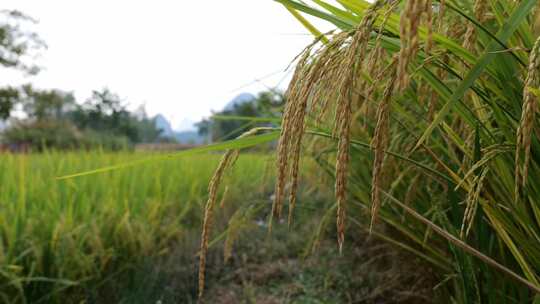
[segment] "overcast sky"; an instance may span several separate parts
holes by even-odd
[[[83,101],[90,96],[92,90],[107,87],[121,96],[134,108],[144,102],[150,115],[162,113],[172,122],[174,128],[183,129],[187,121],[197,121],[210,114],[212,110],[219,110],[236,95],[242,92],[256,93],[268,86],[276,86],[285,76],[284,88],[288,79],[283,71],[288,64],[312,39],[306,30],[279,4],[271,0],[188,1],[182,0],[171,1],[159,0],[148,1],[108,0],[78,1],[70,0],[2,0],[1,9],[18,9],[40,21],[34,28],[49,45],[37,62],[45,68],[38,76],[24,77],[21,73],[0,71],[0,85],[31,82],[40,88],[56,88],[75,92],[77,99]],[[253,81],[271,74],[259,82]]]

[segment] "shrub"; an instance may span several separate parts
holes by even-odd
[[[12,146],[16,149],[29,149],[33,151],[41,151],[45,149],[56,149],[60,150],[75,149],[90,149],[103,148],[109,150],[119,150],[129,148],[129,141],[126,137],[88,130],[81,131],[68,121],[56,120],[44,120],[46,121],[25,122],[21,122],[3,132],[2,139],[5,143]]]

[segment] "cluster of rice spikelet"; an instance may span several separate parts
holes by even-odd
[[[287,93],[288,102],[286,105],[283,117],[282,126],[278,148],[278,179],[276,185],[275,199],[272,208],[272,216],[281,216],[283,203],[283,195],[286,184],[286,178],[290,173],[290,168],[293,167],[293,171],[297,171],[298,164],[294,164],[295,161],[299,161],[299,157],[293,157],[293,162],[292,167],[289,161],[289,155],[292,155],[291,150],[300,151],[300,147],[293,147],[297,144],[301,144],[301,138],[303,134],[303,122],[305,115],[305,108],[307,105],[307,96],[301,97],[301,90],[296,88],[301,88],[306,76],[306,63],[311,53],[311,47],[307,49],[298,63],[296,70]],[[293,184],[297,186],[297,181],[293,179]],[[295,193],[297,189],[292,189],[290,193]],[[294,138],[294,135],[298,136],[300,138]],[[269,221],[271,226],[272,220]],[[293,205],[295,203],[293,198]]]
[[[476,213],[480,196],[484,181],[489,171],[489,167],[485,166],[482,170],[481,174],[474,177],[471,189],[469,191],[466,198],[466,208],[465,210],[460,233],[460,236],[462,239],[468,235],[472,227]]]
[[[302,140],[304,132],[304,124],[309,98],[313,102],[309,105],[312,109],[317,107],[313,100],[322,100],[328,96],[319,95],[323,90],[318,89],[330,75],[335,75],[335,68],[341,65],[335,61],[341,58],[335,54],[340,52],[342,45],[346,40],[344,35],[339,35],[316,54],[315,59],[308,61],[312,55],[312,46],[308,47],[301,56],[287,92],[287,100],[282,121],[282,128],[278,145],[277,161],[278,171],[274,199],[269,227],[271,228],[274,217],[281,217],[283,206],[283,197],[287,186],[289,186],[289,224],[291,223],[295,205],[298,180],[298,174]]]
[[[376,84],[381,82],[380,81],[384,75],[384,70],[383,59],[386,52],[381,46],[382,39],[383,35],[382,35],[384,28],[396,7],[399,5],[400,1],[393,1],[383,16],[383,19],[378,29],[378,34],[375,40],[373,49],[367,62],[367,66],[366,69],[369,76],[377,75],[372,84],[373,85],[368,86],[366,85],[364,96],[364,100],[370,101],[374,92],[377,87]],[[368,116],[369,112],[364,110],[364,115]],[[364,104],[369,106],[369,102]]]
[[[376,1],[366,12],[357,28],[349,39],[349,34],[339,34],[314,55],[309,48],[299,61],[292,81],[287,93],[287,103],[283,117],[282,129],[278,147],[278,172],[272,216],[281,216],[285,186],[289,180],[291,188],[289,195],[289,223],[290,223],[295,201],[296,190],[298,181],[298,168],[302,136],[305,125],[306,109],[319,110],[319,119],[323,117],[329,107],[329,100],[336,100],[334,136],[338,138],[338,150],[336,158],[336,175],[335,190],[337,205],[337,220],[338,242],[340,251],[344,242],[345,220],[345,207],[349,159],[350,127],[352,117],[353,107],[362,104],[364,98],[357,92],[363,92],[364,84],[358,81],[361,67],[366,58],[368,42],[378,15],[378,10],[389,1]]]
[[[223,176],[227,169],[233,167],[236,160],[239,154],[239,150],[227,150],[223,156],[209,183],[208,190],[208,198],[205,207],[199,257],[199,263],[198,284],[199,286],[198,297],[202,298],[204,291],[205,280],[206,258],[208,247],[210,233],[212,226],[213,214],[213,210],[216,203],[219,188],[222,182]],[[241,138],[251,136],[260,131],[260,128],[255,128],[239,136]]]
[[[540,7],[538,6],[537,5],[534,9],[534,13],[531,15],[535,16],[533,17],[532,28],[532,32],[535,38],[536,37],[540,35]]]
[[[439,1],[438,14],[438,23],[437,25],[438,31],[443,31],[444,23],[444,18],[446,10],[446,2],[445,0],[441,0]]]
[[[342,247],[344,242],[345,230],[346,206],[345,208],[349,161],[350,128],[352,117],[352,103],[354,98],[360,103],[363,97],[357,94],[357,90],[361,90],[366,85],[362,82],[357,83],[361,67],[373,27],[378,15],[378,11],[385,3],[385,1],[377,1],[367,11],[359,25],[357,30],[352,39],[344,64],[349,70],[344,72],[338,91],[340,94],[336,111],[335,126],[334,134],[339,137],[336,164],[336,171],[335,192],[337,204],[337,226],[339,250],[342,251]],[[373,60],[380,60],[378,56]],[[379,51],[374,50],[375,53]]]
[[[478,22],[483,23],[487,19],[488,5],[489,5],[487,0],[476,0],[474,4],[474,13],[475,17]],[[469,22],[465,34],[463,46],[467,49],[472,51],[474,47],[476,39],[476,26],[471,22]]]
[[[535,118],[538,107],[538,98],[531,90],[540,86],[540,37],[538,37],[530,53],[528,69],[523,91],[523,97],[522,112],[519,126],[517,130],[515,161],[515,200],[519,198],[520,189],[525,186],[528,177],[529,165],[531,153],[531,144]]]
[[[427,16],[429,29],[428,32],[432,32],[432,22],[429,20],[432,19],[432,0],[408,0],[403,11],[402,10],[400,21],[400,36],[401,48],[399,53],[398,76],[398,88],[403,89],[407,87],[409,82],[409,77],[407,69],[410,62],[417,54],[419,43],[419,29],[422,18],[425,14]]]
[[[377,121],[371,145],[375,152],[375,155],[373,163],[372,184],[372,188],[371,195],[372,201],[371,216],[370,231],[372,230],[381,204],[381,200],[380,196],[384,171],[383,170],[383,162],[390,138],[389,129],[390,104],[396,81],[396,70],[393,66],[395,65],[395,59],[390,65],[390,73],[382,98],[377,110]]]

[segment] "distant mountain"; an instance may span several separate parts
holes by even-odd
[[[175,129],[177,130],[186,131],[193,131],[197,130],[196,126],[195,125],[195,121],[192,120],[188,118],[184,118],[176,127]]]
[[[175,132],[174,138],[180,143],[185,144],[201,144],[205,143],[206,138],[200,135],[199,135],[197,131],[181,131],[179,132]]]
[[[175,131],[172,127],[168,119],[163,114],[159,114],[154,117],[156,127],[162,130],[161,137],[174,138],[180,143],[185,144],[202,144],[206,142],[208,138],[199,135],[192,121],[185,119],[180,124],[184,131]],[[226,104],[223,110],[228,111],[233,110],[236,106],[255,101],[256,97],[250,93],[241,93]]]
[[[176,131],[172,129],[171,124],[162,114],[159,114],[154,117],[156,127],[162,130],[161,137],[174,138],[180,143],[185,144],[201,144],[205,142],[205,137],[199,135],[197,131],[195,130]]]
[[[159,114],[154,117],[155,124],[157,128],[162,130],[161,137],[174,137],[174,133],[175,133],[171,126],[170,122],[161,114]]]
[[[256,98],[253,94],[249,93],[242,93],[233,98],[229,103],[228,102],[224,108],[225,111],[229,111],[234,109],[235,106],[240,105],[246,103],[253,102]]]

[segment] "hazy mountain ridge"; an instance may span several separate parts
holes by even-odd
[[[207,139],[206,136],[201,136],[196,129],[194,130],[186,130],[178,131],[173,129],[171,123],[165,116],[161,114],[157,114],[154,118],[156,127],[162,130],[161,137],[166,138],[173,138],[180,143],[185,144],[201,144],[205,143]],[[250,93],[243,92],[239,94],[223,106],[223,111],[229,111],[233,110],[236,106],[255,101],[256,100],[256,96]]]
[[[241,93],[228,102],[223,109],[225,111],[229,111],[234,109],[234,107],[243,104],[251,102],[253,102],[256,98],[257,97],[252,94],[243,92],[245,93]]]
[[[156,127],[162,130],[161,137],[164,138],[172,138],[180,143],[185,144],[201,144],[205,142],[205,137],[199,135],[197,130],[193,130],[177,131],[173,129],[169,120],[165,116],[161,114],[157,114],[154,118],[155,123]]]

